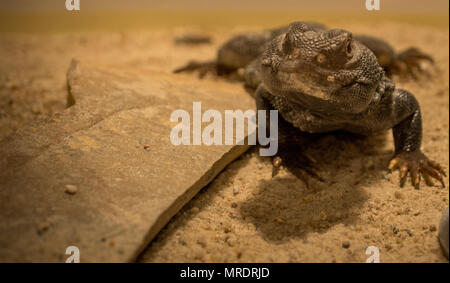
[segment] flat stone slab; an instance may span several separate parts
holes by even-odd
[[[201,101],[203,110],[214,109],[223,112],[228,109],[255,109],[254,101],[238,84],[198,80],[193,76],[162,73],[150,70],[121,67],[93,68],[78,63],[74,61],[68,73],[69,101],[73,106],[48,119],[35,122],[22,128],[16,133],[0,143],[0,262],[26,261],[65,262],[68,257],[65,253],[68,246],[79,247],[81,262],[125,262],[134,260],[177,211],[205,186],[228,164],[248,149],[247,145],[237,146],[174,146],[170,141],[170,130],[177,124],[170,121],[170,114],[177,109],[185,109],[192,114],[193,101]]]

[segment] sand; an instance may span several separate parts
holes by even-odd
[[[400,188],[397,174],[388,174],[386,167],[393,153],[391,133],[367,139],[357,139],[353,137],[328,135],[309,148],[308,152],[317,160],[326,182],[313,182],[310,189],[283,168],[276,178],[271,177],[271,164],[269,158],[260,158],[256,147],[233,163],[176,215],[137,260],[146,262],[365,262],[367,246],[380,248],[380,262],[447,262],[440,249],[437,237],[440,215],[449,204],[448,178],[444,178],[447,188],[423,186],[417,191],[408,183],[404,188]],[[0,34],[0,139],[5,138],[25,123],[48,116],[65,108],[67,96],[65,74],[72,58],[97,62],[102,65],[129,64],[168,72],[192,59],[205,60],[214,58],[216,48],[229,37],[248,28],[167,28],[149,31],[52,33],[34,34]],[[449,160],[449,85],[448,28],[389,23],[380,24],[375,28],[368,24],[338,25],[357,33],[366,33],[386,38],[397,50],[416,45],[436,59],[436,67],[425,66],[431,75],[416,81],[396,81],[398,87],[407,89],[416,95],[422,108],[424,134],[423,150],[430,158],[439,162],[448,170]],[[212,36],[213,44],[194,47],[173,45],[174,38],[187,33],[200,33]],[[217,79],[209,76],[204,79],[206,84],[215,84]],[[196,81],[198,76],[184,73]]]

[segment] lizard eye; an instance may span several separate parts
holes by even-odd
[[[316,60],[317,62],[322,64],[323,63],[326,61],[326,56],[322,54],[318,54],[316,57]]]

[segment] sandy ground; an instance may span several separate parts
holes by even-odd
[[[364,252],[369,245],[379,247],[382,262],[448,262],[441,252],[437,239],[437,230],[441,213],[449,204],[448,189],[422,186],[419,191],[408,185],[399,189],[397,174],[388,174],[386,168],[393,152],[392,138],[388,132],[385,136],[354,140],[350,137],[329,135],[322,138],[307,150],[319,163],[325,182],[314,182],[310,189],[285,170],[272,180],[270,159],[259,157],[256,147],[233,163],[193,200],[177,214],[139,258],[143,262],[362,262],[368,257]],[[191,59],[213,59],[218,45],[234,34],[248,29],[242,27],[235,29],[210,29],[206,30],[175,28],[161,30],[128,32],[27,34],[0,34],[0,139],[5,138],[24,123],[64,110],[66,102],[66,90],[65,73],[72,57],[82,60],[95,61],[103,65],[126,64],[169,71]],[[407,89],[416,95],[422,107],[424,126],[423,150],[431,158],[441,163],[447,170],[449,163],[449,84],[448,29],[403,24],[385,23],[376,27],[356,24],[339,25],[356,33],[372,34],[390,41],[397,50],[416,45],[436,59],[436,68],[428,68],[432,75],[419,81],[399,81],[396,86]],[[213,44],[193,47],[173,45],[173,38],[188,33],[200,33],[212,36]],[[213,84],[217,78],[207,77],[204,83]],[[199,79],[194,75],[185,74],[194,80]]]

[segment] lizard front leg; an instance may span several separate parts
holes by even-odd
[[[273,170],[272,171],[272,177],[275,177],[278,173],[282,165],[295,176],[304,182],[309,189],[312,178],[322,181],[324,181],[315,165],[316,161],[301,150],[306,148],[314,139],[312,136],[299,130],[286,121],[281,117],[278,118],[278,151],[276,155],[272,157]],[[267,111],[272,110],[276,110],[266,98],[268,94],[271,95],[261,83],[255,93],[255,96],[257,109]],[[266,125],[270,124],[268,115],[266,115]]]
[[[397,117],[406,117],[393,127],[393,133],[395,145],[395,157],[390,161],[389,168],[392,171],[398,169],[400,173],[400,186],[403,187],[409,171],[412,183],[417,190],[420,185],[420,180],[422,176],[428,185],[433,185],[432,178],[439,180],[443,186],[445,186],[443,178],[445,175],[443,168],[436,162],[428,159],[422,152],[420,148],[422,136],[422,122],[420,108],[418,103],[414,96],[408,92],[400,89],[393,92],[393,101],[394,113]]]

